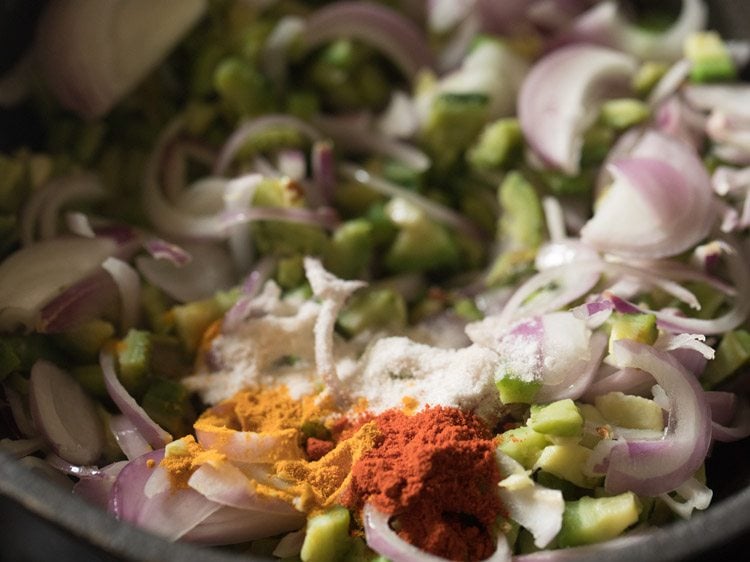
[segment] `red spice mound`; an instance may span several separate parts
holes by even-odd
[[[489,557],[495,550],[493,527],[502,507],[496,491],[500,476],[494,453],[495,449],[489,429],[474,415],[454,407],[430,407],[412,416],[397,410],[389,410],[374,418],[381,435],[375,447],[365,454],[353,466],[351,483],[341,500],[348,506],[359,510],[366,501],[392,516],[391,524],[403,539],[423,550],[453,560],[479,560]]]

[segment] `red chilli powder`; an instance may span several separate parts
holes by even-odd
[[[456,408],[436,406],[410,416],[398,410],[389,410],[374,418],[381,435],[374,448],[365,454],[353,465],[351,484],[341,499],[349,508],[360,509],[367,501],[392,516],[391,525],[404,540],[432,554],[457,561],[481,560],[490,556],[495,551],[494,527],[497,517],[504,512],[496,492],[500,474],[496,463],[491,432],[476,416]]]

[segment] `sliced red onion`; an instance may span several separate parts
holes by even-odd
[[[213,173],[217,176],[225,175],[226,171],[238,152],[249,139],[256,135],[269,129],[282,128],[294,129],[313,141],[320,140],[320,133],[305,122],[290,115],[266,115],[261,117],[245,122],[229,137],[222,148],[214,166]]]
[[[156,424],[128,393],[119,380],[116,373],[114,358],[110,353],[103,351],[100,355],[100,363],[104,376],[105,386],[110,397],[120,410],[135,426],[153,449],[161,448],[172,440],[172,436]]]
[[[303,42],[305,49],[309,50],[336,39],[347,37],[365,42],[385,55],[412,81],[420,70],[433,65],[432,54],[425,36],[417,26],[397,12],[385,6],[369,2],[345,1],[325,6],[317,10],[308,18],[303,35]]]
[[[520,286],[513,294],[504,307],[501,315],[503,323],[508,323],[514,320],[560,309],[588,293],[598,282],[604,266],[603,262],[598,259],[594,261],[588,261],[575,262],[541,271]]]
[[[140,307],[141,281],[139,276],[135,269],[126,262],[113,257],[108,257],[102,264],[102,268],[109,273],[117,286],[120,297],[120,319],[121,329],[123,333],[134,327],[138,324],[140,313]]]
[[[469,15],[474,7],[476,0],[429,0],[426,2],[427,16],[427,23],[430,30],[438,34],[446,32],[457,25],[465,18]]]
[[[575,175],[579,169],[583,133],[596,116],[596,102],[603,94],[616,93],[626,85],[637,68],[636,60],[622,53],[601,47],[586,45],[566,47],[552,52],[534,65],[522,85],[518,100],[518,115],[525,138],[537,154],[549,164],[571,175]]]
[[[158,64],[202,15],[207,5],[206,0],[146,0],[123,2],[108,0],[51,1],[42,15],[37,29],[35,50],[46,82],[63,107],[90,118],[105,114]]]
[[[696,150],[701,151],[704,143],[706,119],[703,115],[690,108],[675,95],[662,103],[656,111],[654,127],[659,131],[693,146]]]
[[[496,454],[501,473],[505,478],[499,482],[499,495],[503,505],[510,518],[532,533],[535,545],[540,548],[546,547],[555,537],[561,529],[565,504],[561,490],[548,489],[533,481],[522,465],[507,455],[497,450]]]
[[[182,244],[182,251],[191,257],[191,261],[185,265],[179,266],[169,261],[140,255],[135,261],[138,270],[148,282],[164,291],[168,295],[179,302],[189,302],[208,298],[220,290],[225,290],[232,286],[235,278],[235,271],[228,253],[226,249],[210,242],[195,242]]]
[[[303,454],[297,443],[297,431],[292,429],[282,431],[277,434],[272,435],[246,431],[236,431],[203,424],[199,420],[195,426],[195,432],[198,443],[205,448],[214,449],[220,453],[224,454],[231,460],[246,463],[267,463],[285,459],[292,460],[302,458]]]
[[[568,370],[565,377],[561,380],[553,384],[544,384],[538,391],[534,397],[535,402],[550,402],[567,398],[578,399],[585,393],[590,386],[595,376],[607,349],[608,339],[604,333],[596,332],[591,336],[589,358],[582,367],[577,364]]]
[[[419,130],[419,120],[414,101],[405,91],[397,90],[392,93],[388,107],[382,113],[378,119],[377,124],[377,128],[381,133],[390,138],[398,138],[403,139],[411,137]]]
[[[36,474],[62,488],[66,491],[72,491],[74,483],[71,479],[54,468],[47,462],[40,458],[31,455],[23,457],[19,460],[19,464],[23,465],[30,471]]]
[[[750,115],[746,115],[730,114],[715,110],[711,113],[706,124],[706,131],[710,138],[715,142],[731,146],[743,151],[750,153]]]
[[[28,438],[33,438],[37,436],[38,432],[34,426],[29,413],[25,401],[17,391],[7,385],[3,385],[2,390],[10,408],[14,423],[21,435]]]
[[[33,323],[42,307],[68,288],[95,271],[105,259],[115,253],[117,244],[107,239],[64,238],[44,241],[22,249],[10,255],[0,265],[0,329],[11,330],[16,328],[15,321],[29,326]]]
[[[220,218],[223,229],[227,230],[237,225],[255,221],[277,221],[304,224],[320,227],[329,230],[335,229],[340,222],[337,211],[330,207],[323,207],[313,210],[295,207],[255,207],[244,210],[224,212]]]
[[[735,197],[745,195],[750,187],[750,166],[742,168],[736,168],[722,165],[717,167],[712,175],[712,185],[714,190],[718,195],[723,196],[731,195]]]
[[[701,160],[692,148],[679,141],[657,132],[649,131],[640,138],[628,158],[619,159],[608,166],[608,170],[615,176],[616,182],[598,203],[594,216],[581,231],[582,240],[601,250],[632,258],[659,257],[677,254],[698,243],[707,235],[717,217],[717,209],[713,199],[710,180]],[[622,232],[626,223],[629,227]]]
[[[288,60],[290,52],[303,33],[305,26],[304,18],[291,15],[281,17],[278,21],[266,40],[263,46],[262,56],[260,58],[261,67],[266,75],[270,78],[279,91],[283,91],[287,84],[288,72]]]
[[[88,320],[98,317],[106,311],[111,309],[117,304],[118,290],[111,276],[103,271],[88,276],[71,286],[63,293],[53,299],[42,308],[35,326],[37,331],[44,333],[57,333],[64,332],[77,326]]]
[[[104,474],[97,466],[89,465],[77,465],[63,459],[54,453],[50,453],[45,457],[45,461],[53,467],[61,472],[83,480],[88,479],[94,479],[103,478]]]
[[[369,118],[363,119],[348,116],[342,117],[320,116],[315,121],[316,125],[327,135],[333,139],[338,149],[350,153],[375,154],[381,154],[392,158],[420,173],[426,171],[431,165],[430,159],[423,151],[412,145],[382,134],[373,128]]]
[[[301,150],[295,149],[282,149],[277,156],[277,166],[282,175],[289,177],[292,181],[302,181],[307,175],[307,164],[305,155]]]
[[[596,397],[611,392],[622,392],[626,394],[641,395],[646,395],[653,385],[653,378],[648,374],[638,369],[630,368],[624,368],[598,379],[591,384],[583,395],[583,399],[589,402],[593,402]]]
[[[371,504],[365,503],[362,515],[366,542],[371,549],[394,562],[444,562],[448,559],[430,554],[408,543],[399,537],[397,533],[391,529],[389,522],[390,516],[380,511]],[[498,534],[496,551],[488,558],[484,560],[487,562],[509,562],[512,558],[512,554],[506,538],[503,534]]]
[[[597,5],[582,15],[565,35],[565,41],[586,41],[613,47],[633,55],[643,60],[675,61],[682,56],[684,40],[692,33],[704,29],[707,21],[707,8],[701,0],[683,0],[680,15],[668,30],[658,33],[646,30],[626,20],[620,11],[616,1],[608,0]]]
[[[712,416],[714,416],[712,423],[712,437],[715,441],[726,442],[731,442],[746,438],[750,436],[750,405],[746,396],[737,399],[738,404],[733,416],[728,421],[725,415],[718,416],[714,415],[714,410],[712,407]]]
[[[230,333],[236,329],[241,323],[253,313],[253,300],[258,294],[265,283],[270,277],[275,267],[275,260],[267,257],[259,261],[253,271],[250,272],[242,284],[242,294],[235,304],[228,310],[224,316],[222,323],[222,333]]]
[[[256,539],[274,536],[298,528],[301,524],[298,517],[294,516],[294,522],[289,515],[270,514],[266,512],[259,512],[223,506],[202,521],[181,538],[185,541],[205,545],[220,545],[241,543]],[[297,526],[292,526],[293,521]]]
[[[256,492],[252,486],[252,480],[236,466],[227,461],[204,463],[192,474],[188,482],[190,487],[212,501],[222,505],[246,510],[265,513],[270,517],[277,515],[288,516],[289,530],[298,528],[304,524],[305,518],[304,514],[296,510],[288,503],[278,498],[264,497]]]
[[[417,207],[434,220],[444,225],[449,226],[474,239],[482,239],[482,235],[475,226],[460,214],[451,209],[413,192],[403,188],[377,176],[371,174],[365,170],[349,164],[342,164],[340,168],[343,174],[350,179],[367,186],[389,197],[398,197],[404,199]]]
[[[152,257],[158,260],[165,260],[176,266],[184,266],[190,263],[192,256],[182,247],[159,238],[152,238],[144,242],[144,247]]]
[[[45,445],[42,439],[37,437],[27,439],[14,439],[6,438],[0,439],[0,450],[9,454],[16,458],[22,458],[37,452],[43,449]]]
[[[566,238],[566,231],[563,211],[558,199],[552,196],[545,196],[542,201],[542,205],[545,217],[546,226],[552,242],[560,242]]]
[[[669,399],[670,405],[668,424],[664,437],[658,440],[637,440],[619,442],[611,449],[604,487],[611,493],[631,491],[637,494],[651,496],[670,492],[683,484],[700,468],[706,457],[710,445],[711,429],[710,410],[698,381],[670,356],[649,346],[630,340],[619,340],[613,344],[613,354],[619,366],[640,369],[652,375]]]
[[[688,104],[697,109],[707,112],[718,111],[726,114],[750,116],[747,100],[750,95],[750,86],[742,83],[734,84],[689,84],[684,89],[683,94]]]
[[[109,427],[118,445],[127,458],[130,460],[137,458],[151,451],[152,449],[136,427],[124,414],[110,417]]]
[[[260,174],[248,174],[232,180],[228,183],[223,197],[225,209],[230,212],[245,210],[251,206],[257,190],[263,179]],[[234,263],[238,271],[245,272],[251,267],[253,259],[253,248],[249,224],[237,224],[230,229],[229,238],[229,243]],[[300,154],[303,169],[306,165],[304,155]],[[304,176],[304,169],[301,174]]]
[[[144,493],[147,482],[165,454],[163,449],[147,454],[129,462],[120,472],[112,488],[112,493],[109,505],[111,512],[120,519],[150,531],[172,541],[180,539],[208,517],[220,509],[220,505],[209,501],[203,496],[188,488],[171,489],[149,498]]]
[[[599,298],[570,309],[571,313],[578,318],[584,320],[589,328],[594,329],[600,327],[611,315],[614,309],[613,303],[607,299]]]
[[[281,539],[272,553],[275,556],[279,558],[286,558],[298,556],[302,548],[306,534],[305,530],[303,528],[302,530],[290,532]]]
[[[99,180],[95,175],[87,173],[79,173],[54,180],[54,190],[45,200],[43,208],[39,218],[39,232],[41,239],[48,239],[56,236],[61,207],[72,201],[90,201],[103,198],[106,193]]]
[[[709,507],[713,494],[712,490],[700,482],[695,478],[691,478],[674,491],[685,501],[678,501],[667,494],[660,495],[661,500],[665,502],[670,508],[675,513],[684,519],[690,519],[694,510],[704,510]]]
[[[564,238],[559,240],[546,243],[539,248],[535,257],[535,266],[538,271],[542,271],[576,262],[596,261],[599,257],[596,251],[576,239],[570,238]]]
[[[716,423],[725,425],[730,423],[735,416],[737,409],[739,400],[737,395],[733,392],[717,391],[708,391],[704,394],[711,410],[712,421]]]
[[[314,191],[308,195],[310,206],[329,205],[333,202],[334,192],[336,185],[336,166],[333,146],[330,142],[324,141],[318,141],[313,144],[311,159]]]
[[[29,397],[32,416],[35,425],[46,441],[59,456],[71,463],[81,465],[91,464],[98,460],[102,453],[104,445],[104,438],[102,424],[91,399],[72,376],[48,361],[38,360],[32,367],[29,382]]]
[[[90,238],[94,238],[96,235],[89,220],[88,216],[80,212],[70,212],[65,214],[66,223],[70,232],[79,236]]]
[[[76,483],[73,488],[73,492],[87,500],[90,503],[103,509],[107,509],[112,488],[119,473],[128,463],[127,461],[119,461],[101,468],[102,477],[97,478],[83,479]]]

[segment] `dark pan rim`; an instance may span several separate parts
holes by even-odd
[[[241,556],[184,543],[172,543],[116,519],[88,503],[30,470],[10,456],[0,451],[0,494],[7,496],[27,509],[85,542],[105,552],[124,559],[141,560],[216,562],[259,561],[268,559],[249,555]],[[604,555],[609,562],[644,560],[663,562],[686,559],[727,543],[750,531],[750,487],[746,487],[689,520],[677,522],[642,535],[633,535],[612,541],[603,549],[599,546],[570,550],[571,558],[582,562],[600,561]]]

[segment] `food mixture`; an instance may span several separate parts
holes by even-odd
[[[419,1],[165,0],[151,2],[51,1],[40,18],[32,50],[0,82],[0,103],[29,116],[28,136],[0,155],[0,448],[120,519],[167,538],[301,562],[352,561],[525,560],[638,536],[709,507],[713,494],[704,474],[712,447],[750,436],[748,389],[750,286],[750,86],[739,79],[750,58],[750,43],[725,40],[709,28],[702,0],[683,0],[679,15],[650,10],[628,13],[614,0]]]

